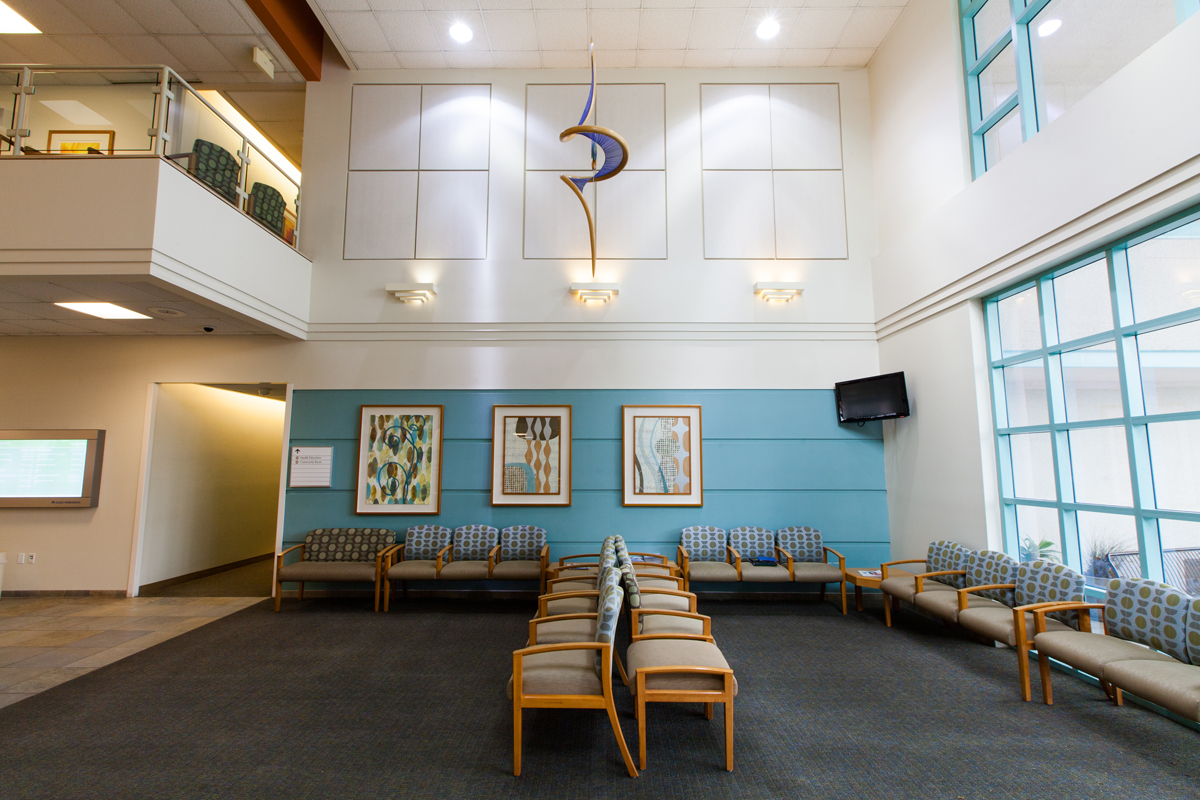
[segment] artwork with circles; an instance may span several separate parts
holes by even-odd
[[[443,406],[361,406],[361,412],[356,514],[440,514],[440,492],[443,428]]]
[[[623,419],[623,501],[625,506],[702,506],[702,435],[700,406],[627,406],[622,407]]]
[[[514,406],[498,405],[493,407],[492,482],[492,504],[532,506],[571,505],[571,406]]]

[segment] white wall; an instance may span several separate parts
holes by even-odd
[[[158,387],[153,426],[146,516],[142,536],[139,584],[144,585],[274,552],[285,406],[281,401],[192,384],[165,384]]]

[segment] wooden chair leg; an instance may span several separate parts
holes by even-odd
[[[713,712],[714,703],[705,703],[704,706],[705,719],[710,721],[713,717],[714,710]]]
[[[1039,669],[1042,686],[1043,699],[1045,704],[1049,705],[1053,705],[1050,659],[1043,654],[1039,654]]]
[[[407,581],[401,581],[402,591],[404,599],[407,601],[408,597],[408,588]]]
[[[614,646],[613,658],[617,666],[619,676],[625,686],[629,687],[629,680],[622,662],[619,656],[615,651],[615,647]]]
[[[819,599],[822,603],[825,599],[826,591],[826,584],[822,583],[819,590]]]
[[[298,599],[303,602],[304,596],[304,582],[302,581],[298,583]]]
[[[1117,706],[1123,706],[1123,693],[1122,689],[1114,686],[1114,701]]]
[[[606,709],[630,777],[638,778],[638,772],[627,746],[619,721],[613,700],[609,697],[606,704]]]
[[[283,587],[282,589],[282,582],[277,582],[274,601],[274,609],[276,612],[280,611]]]
[[[846,582],[843,580],[841,583],[841,591],[842,611],[843,615],[847,615],[847,597]]]
[[[514,749],[513,764],[514,776],[520,776],[521,772],[522,744],[522,709],[519,696],[519,687],[514,686],[513,723]]]
[[[646,769],[647,754],[646,731],[646,706],[643,692],[639,692],[636,704],[636,711],[638,722],[639,750],[639,765],[642,770]],[[644,691],[644,682],[641,687]]]
[[[392,580],[384,578],[384,604],[383,606],[385,614],[390,609],[390,598],[392,590]]]
[[[726,767],[727,771],[733,771],[734,767],[734,757],[733,752],[734,742],[733,723],[734,725],[732,689],[724,702],[725,714],[726,763]]]
[[[380,611],[380,593],[381,588],[379,575],[378,577],[377,575],[375,585],[375,596],[374,609],[376,613]]]
[[[1018,659],[1019,677],[1023,700],[1027,702],[1031,700],[1030,666],[1029,663],[1029,647],[1027,643],[1023,642],[1018,644]]]
[[[894,598],[885,594],[884,598],[885,622],[887,627],[892,627],[892,615]]]

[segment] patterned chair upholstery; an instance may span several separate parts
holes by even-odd
[[[1085,592],[1086,582],[1084,576],[1064,565],[1048,561],[1035,561],[1019,563],[1016,580],[1015,600],[1017,607],[1050,602],[1068,602],[1075,603],[1086,602]],[[1047,616],[1070,628],[1079,629],[1079,614],[1070,612],[1056,612]]]
[[[965,567],[966,575],[944,576],[963,580],[966,585],[957,588],[955,592],[937,591],[929,592],[923,591],[915,596],[914,605],[933,616],[949,622],[964,624],[961,616],[968,611],[987,614],[992,612],[1012,625],[1011,609],[1015,602],[1015,579],[1018,563],[1006,554],[995,551],[972,551],[965,548],[956,553],[943,550],[939,557]]]
[[[736,568],[728,562],[729,556],[726,543],[726,530],[711,526],[693,526],[682,529],[678,555],[679,564],[685,579],[685,589],[689,587],[691,582],[738,581],[738,574]]]
[[[492,567],[489,578],[500,580],[538,580],[544,592],[545,571],[548,561],[547,533],[545,529],[530,525],[519,525],[504,528],[501,532],[500,541],[499,559]]]
[[[774,530],[758,527],[740,526],[728,530],[729,549],[739,581],[754,582],[790,582],[790,575],[786,567],[777,564],[769,566],[756,566],[750,562],[754,559],[777,559]]]
[[[1187,660],[1180,659],[1173,663],[1140,659],[1130,661],[1110,662],[1104,666],[1102,679],[1114,686],[1118,699],[1120,690],[1128,691],[1192,721],[1200,722],[1200,598],[1191,598],[1186,604],[1186,621],[1184,626]],[[1171,617],[1178,617],[1177,611],[1170,611]]]
[[[304,543],[287,549],[277,555],[275,611],[280,609],[284,581],[298,583],[298,595],[303,600],[304,582],[309,581],[336,582],[374,582],[376,591],[376,610],[378,610],[381,578],[388,555],[394,547],[395,532],[389,529],[373,528],[334,528],[313,530],[307,533]],[[300,549],[300,561],[283,565],[284,554]]]
[[[893,614],[898,610],[900,600],[915,605],[917,592],[928,591],[945,591],[950,592],[966,587],[965,572],[970,550],[955,542],[947,540],[936,540],[929,545],[926,558],[886,562],[881,565],[882,577],[880,588],[885,595],[885,622],[890,628]],[[905,572],[898,575],[890,575],[890,568],[900,564],[924,564],[925,570],[918,570],[919,575]],[[963,575],[939,575],[935,578],[923,578],[928,573],[963,570]]]
[[[259,221],[278,236],[283,238],[286,202],[280,192],[270,185],[259,182],[255,182],[252,186],[247,202],[247,213],[253,218]]]
[[[845,567],[845,556],[839,552],[824,546],[821,531],[807,526],[789,526],[776,531],[777,552],[786,565],[790,580],[803,583],[818,583],[820,599],[824,600],[827,583],[840,583],[843,614],[847,613]],[[828,564],[828,557],[832,553],[838,560],[838,565]]]
[[[438,580],[484,580],[488,578],[489,568],[498,551],[499,529],[487,525],[477,524],[457,528],[454,533],[453,546],[449,554],[449,562],[442,562],[436,574]]]
[[[241,164],[231,153],[219,145],[202,139],[195,139],[191,152],[168,156],[172,160],[186,157],[188,172],[233,204],[238,205],[238,192]]]
[[[447,527],[431,523],[409,527],[403,548],[396,548],[388,558],[384,599],[384,611],[390,609],[391,582],[398,580],[403,582],[403,590],[407,595],[407,582],[414,580],[436,580],[441,563],[449,552],[452,545],[453,530]],[[397,563],[395,559],[398,555],[401,560]]]
[[[1193,598],[1169,585],[1147,580],[1129,580],[1117,578],[1110,581],[1107,588],[1108,594],[1104,615],[1108,634],[1161,651],[1184,663],[1190,662],[1187,632],[1189,606]]]
[[[826,555],[824,550],[822,536],[819,530],[805,526],[789,526],[776,531],[777,547],[788,554],[796,562],[813,563],[826,561]]]

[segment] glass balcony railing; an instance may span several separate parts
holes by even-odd
[[[166,66],[111,68],[0,65],[0,157],[75,157],[144,156],[164,158],[293,247],[297,245],[300,184],[266,154],[172,70]]]

